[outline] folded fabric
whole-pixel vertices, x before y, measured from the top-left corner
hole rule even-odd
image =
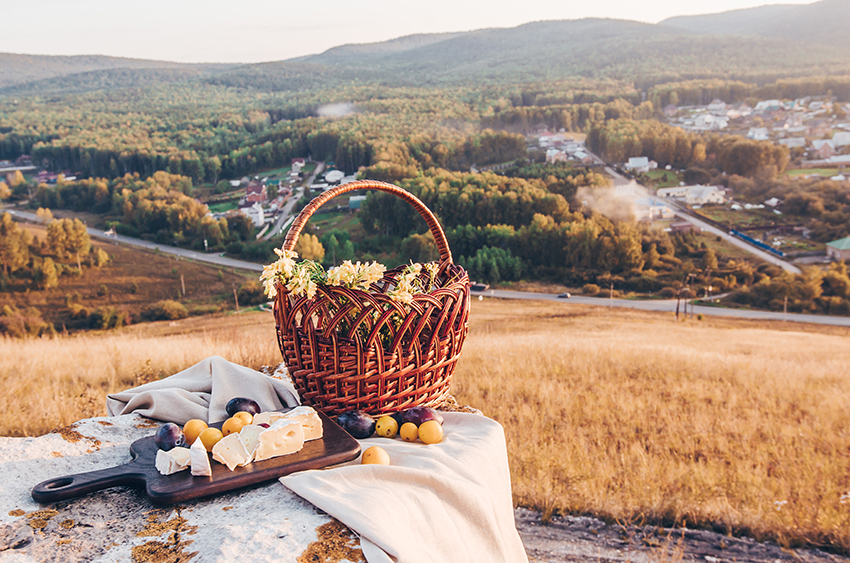
[[[375,437],[360,441],[362,449],[377,445],[386,450],[390,458],[390,465],[359,465],[359,459],[347,465],[321,470],[306,471],[282,477],[280,482],[297,494],[339,520],[359,535],[364,555],[369,563],[527,562],[527,556],[515,526],[506,445],[503,428],[496,422],[481,415],[462,413],[444,413],[444,437],[441,443],[429,445]]]
[[[218,356],[212,356],[170,377],[107,396],[107,410],[110,416],[134,412],[153,419],[181,424],[196,418],[212,423],[227,419],[225,407],[229,400],[236,397],[247,397],[257,402],[262,410],[275,410],[300,404],[299,396],[287,374],[270,376],[243,366],[232,363]]]

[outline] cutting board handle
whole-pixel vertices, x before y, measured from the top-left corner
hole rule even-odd
[[[34,500],[40,503],[48,503],[85,495],[92,492],[120,485],[134,485],[145,482],[146,477],[143,464],[132,461],[127,464],[90,472],[75,474],[46,480],[32,488],[31,495]]]

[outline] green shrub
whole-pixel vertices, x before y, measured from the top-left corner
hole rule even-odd
[[[600,293],[600,288],[597,284],[589,283],[582,286],[582,291],[583,295],[594,296]]]
[[[144,310],[143,315],[146,319],[155,321],[158,320],[175,320],[188,317],[189,313],[186,307],[182,304],[173,300],[163,300],[155,303]]]

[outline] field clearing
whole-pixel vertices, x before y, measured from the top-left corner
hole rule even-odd
[[[562,304],[491,300],[473,301],[470,335],[454,381],[453,393],[460,403],[476,406],[506,427],[515,504],[553,513],[592,514],[611,520],[636,523],[684,523],[796,545],[821,545],[850,554],[850,386],[846,367],[850,362],[849,329],[718,319],[675,323],[670,315]],[[6,415],[0,425],[1,435],[35,435],[84,417],[104,414],[105,394],[181,370],[212,354],[255,368],[279,362],[270,313],[253,313],[132,326],[119,331],[36,340],[0,340],[0,381],[5,392],[0,401]]]

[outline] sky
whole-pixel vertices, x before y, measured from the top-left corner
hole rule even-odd
[[[245,63],[283,60],[321,52],[341,44],[377,42],[412,34],[463,31],[496,27],[512,27],[532,21],[574,19],[593,17],[624,19],[655,23],[672,16],[714,13],[774,3],[809,4],[814,0],[641,0],[348,0],[145,0],[139,3],[119,0],[1,0],[4,25],[0,35],[0,52],[49,55],[104,55],[194,63],[206,62]]]

